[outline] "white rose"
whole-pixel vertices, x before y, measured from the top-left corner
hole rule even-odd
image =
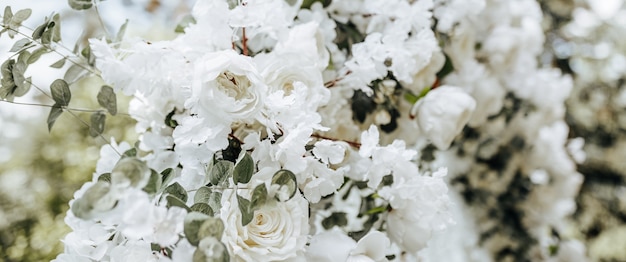
[[[366,262],[387,261],[385,255],[390,245],[390,241],[385,234],[378,231],[371,231],[357,242],[338,229],[333,227],[333,229],[316,235],[311,239],[310,244],[307,248],[305,254],[308,262],[314,262]]]
[[[296,257],[298,252],[303,251],[306,244],[309,229],[308,218],[308,203],[301,195],[297,194],[290,200],[285,202],[270,202],[255,212],[252,221],[246,226],[241,226],[241,213],[238,207],[236,196],[233,192],[228,197],[225,191],[220,216],[226,227],[222,240],[226,245],[233,261],[281,261]]]
[[[444,150],[448,148],[456,135],[460,133],[469,120],[476,106],[475,100],[461,89],[457,87],[447,86],[442,86],[431,91],[414,105],[411,111],[411,115],[416,116],[418,124],[420,129],[433,144],[439,149]]]
[[[267,88],[250,57],[240,55],[232,50],[227,50],[223,51],[210,53],[199,59],[200,62],[195,66],[191,97],[185,102],[185,106],[189,108],[198,108],[202,117],[211,116],[228,121],[251,120],[259,116],[260,110],[263,106],[264,96]]]

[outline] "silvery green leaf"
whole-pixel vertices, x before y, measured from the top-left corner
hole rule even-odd
[[[13,16],[13,14],[10,6],[6,6],[4,10],[3,23],[3,24],[8,25],[10,23]]]
[[[186,237],[190,244],[197,246],[200,240],[198,236],[198,232],[201,226],[204,222],[211,217],[207,215],[199,212],[192,211],[185,216],[184,223],[184,232]]]
[[[129,157],[120,159],[113,169],[111,173],[111,183],[117,187],[128,187],[141,188],[145,187],[148,183],[150,179],[151,174],[151,170],[144,161],[138,159],[134,157]]]
[[[18,25],[19,25],[24,21],[29,18],[32,13],[32,10],[30,9],[24,9],[17,11],[13,16],[11,20],[12,20],[12,22]]]
[[[103,85],[97,96],[98,103],[103,107],[112,115],[116,115],[117,111],[117,108],[116,95],[112,87],[105,85]]]
[[[54,23],[54,27],[48,29],[52,31],[52,39],[50,39],[54,42],[58,42],[61,41],[61,36],[60,29],[61,25],[60,20],[60,15],[57,13],[52,16],[52,23]]]
[[[17,62],[20,62],[27,63],[29,58],[30,58],[31,54],[29,51],[25,50],[24,50],[20,52],[18,56]]]
[[[171,185],[165,188],[164,193],[165,194],[169,194],[174,196],[178,198],[184,202],[186,202],[188,197],[187,192],[178,182],[176,182]]]
[[[47,123],[49,132],[51,131],[51,129],[60,115],[63,113],[63,110],[60,105],[56,105],[52,107],[48,117],[47,119]]]
[[[32,43],[32,41],[26,38],[22,39],[21,39],[15,42],[9,51],[10,52],[16,52]]]
[[[68,0],[68,3],[71,8],[77,10],[85,10],[91,8],[93,5],[92,0]]]
[[[253,175],[255,167],[254,165],[254,161],[251,156],[247,153],[243,152],[239,158],[236,165],[235,164],[233,175],[233,179],[235,183],[248,183]]]
[[[207,215],[212,216],[214,215],[214,211],[211,208],[207,203],[195,203],[189,208],[193,211],[202,213]]]
[[[100,112],[96,112],[91,115],[90,120],[90,126],[89,130],[90,136],[95,137],[103,133],[105,126],[106,116],[104,113]]]
[[[251,222],[253,218],[254,212],[251,207],[250,205],[250,201],[239,195],[237,195],[238,206],[241,214],[241,218],[242,226],[245,226]]]
[[[167,168],[161,172],[162,180],[162,186],[168,185],[174,178],[175,176],[174,170],[171,168]]]
[[[192,210],[188,207],[187,207],[185,202],[178,198],[172,195],[168,195],[164,198],[166,198],[167,204],[167,208],[173,207],[174,206],[178,207],[183,208],[189,212]]]
[[[30,56],[27,61],[27,64],[32,64],[36,62],[41,56],[42,55],[49,52],[48,48],[42,47],[34,51],[33,52]]]
[[[291,199],[295,194],[297,190],[297,186],[295,174],[288,170],[282,169],[275,173],[272,178],[271,184],[280,185],[279,191],[276,195],[276,198],[280,201],[285,201]],[[284,197],[282,192],[286,193]],[[283,198],[286,197],[286,199]]]
[[[185,28],[189,26],[191,24],[195,24],[196,22],[196,21],[192,15],[187,15],[183,17],[180,23],[176,26],[175,31],[177,33],[184,33]]]
[[[31,77],[27,77],[22,84],[16,86],[18,87],[13,90],[13,96],[18,97],[20,97],[24,95],[30,90],[32,78]]]
[[[33,32],[32,34],[33,40],[37,40],[41,38],[44,32],[47,28],[48,24],[48,21],[45,22],[37,27]]]
[[[254,189],[252,193],[250,207],[251,205],[251,209],[256,210],[262,206],[265,205],[266,201],[267,201],[268,191],[265,184],[263,183],[258,185],[254,188]]]
[[[211,217],[203,222],[198,231],[198,235],[200,239],[203,239],[209,237],[213,237],[219,239],[221,239],[225,229],[225,226],[223,222],[220,218]]]
[[[66,106],[69,104],[71,97],[71,93],[69,87],[69,85],[64,80],[60,79],[56,79],[51,85],[50,87],[52,96],[54,101],[60,106]]]
[[[109,183],[111,182],[111,173],[104,173],[99,176],[97,180],[99,181],[103,181]]]
[[[73,83],[79,79],[86,72],[84,68],[75,64],[73,64],[73,65],[69,67],[65,74],[63,78],[67,83]]]
[[[144,187],[143,188],[143,192],[144,191],[151,195],[157,193],[158,191],[161,187],[162,180],[161,179],[161,175],[155,171],[151,170],[150,178],[146,186]]]
[[[129,20],[127,18],[124,23],[124,24],[121,25],[120,29],[119,29],[115,39],[114,38],[114,42],[121,42],[125,34],[128,23]]]
[[[66,61],[66,58],[65,57],[61,59],[50,65],[50,67],[55,68],[59,68],[63,67]]]
[[[110,184],[103,181],[98,181],[85,191],[82,197],[74,201],[71,207],[72,213],[74,213],[77,217],[85,219],[91,219],[95,214],[113,209],[117,203],[117,198],[115,194],[111,194]]]
[[[225,246],[222,242],[215,238],[211,237],[208,237],[203,239],[199,242],[198,247],[193,253],[192,262],[229,262],[230,260],[229,254]]]
[[[194,203],[208,203],[212,190],[209,188],[205,186],[201,186],[196,192],[194,196]]]
[[[220,184],[222,182],[227,181],[228,177],[233,174],[233,169],[234,165],[232,162],[225,160],[220,160],[210,167],[209,174],[209,180],[211,184],[216,185]]]
[[[212,192],[209,198],[208,203],[210,207],[214,210],[220,210],[221,208],[221,201],[222,193],[218,192]]]
[[[135,157],[137,154],[137,150],[136,148],[132,148],[127,150],[122,154],[122,157]]]

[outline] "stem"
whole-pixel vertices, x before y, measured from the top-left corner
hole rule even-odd
[[[115,152],[121,157],[122,155],[116,148],[112,146],[108,140],[101,134],[98,135],[98,136],[114,150],[114,152]],[[91,126],[71,111],[69,110],[66,111],[77,119],[84,125],[88,128],[91,128]]]
[[[334,87],[336,84],[338,82],[342,80],[348,75],[352,73],[351,71],[347,71],[345,75],[342,76],[325,83],[324,84],[325,87],[328,88]]]
[[[246,37],[246,29],[244,26],[242,29],[242,51],[244,56],[248,56],[247,40],[249,40]]]
[[[339,139],[329,137],[318,134],[312,134],[311,136],[316,138],[330,140],[335,141],[339,141],[344,142],[357,149],[359,149],[361,145],[360,143]]]
[[[98,2],[96,1],[94,5],[94,9],[98,18],[100,24],[104,32],[106,37],[108,38],[109,36],[109,34],[107,29],[100,14],[98,7]]]
[[[97,76],[100,76],[100,73],[93,70],[92,68],[86,67],[82,64],[72,60],[73,59],[69,59],[69,56],[65,55],[64,54],[49,46],[44,44],[39,41],[33,39],[32,37],[17,30],[10,28],[3,24],[0,24],[3,28],[13,31],[23,36],[37,44],[48,49],[49,50],[55,53],[56,53],[62,57],[67,59],[72,63],[84,69]],[[74,55],[79,58],[81,57],[75,54],[66,47],[62,45],[57,45],[67,50]]]

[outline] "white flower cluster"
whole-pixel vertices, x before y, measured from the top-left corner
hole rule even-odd
[[[527,219],[541,225],[553,225],[572,210],[572,198],[580,181],[565,148],[563,101],[571,89],[571,80],[552,69],[538,69],[536,59],[543,45],[540,7],[533,1],[471,1],[449,0],[334,1],[326,6],[317,1],[251,0],[245,1],[199,0],[191,12],[195,21],[178,37],[169,41],[150,42],[136,39],[113,44],[93,38],[90,43],[105,81],[133,98],[129,109],[141,138],[135,149],[125,143],[104,147],[94,178],[76,193],[66,220],[73,231],[63,240],[67,249],[56,261],[379,261],[416,259],[435,233],[453,224],[446,176],[449,168],[455,176],[462,172],[477,173],[475,166],[458,164],[492,158],[504,146],[520,139],[525,157],[510,159],[513,164],[528,160],[523,170],[507,169],[505,174],[544,172],[550,182],[540,183],[523,207],[538,212],[553,212],[547,221],[529,212]],[[455,139],[469,125],[478,135],[480,143]],[[423,147],[442,150],[431,165]],[[469,160],[446,154],[449,148],[465,151]],[[528,102],[533,108],[520,109],[518,100]]]

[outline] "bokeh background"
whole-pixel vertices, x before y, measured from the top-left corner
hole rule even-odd
[[[577,200],[577,211],[570,218],[571,235],[585,244],[589,258],[593,261],[626,261],[626,38],[626,3],[622,0],[541,0],[540,4],[544,10],[545,50],[540,62],[560,68],[564,72],[572,75],[575,87],[567,103],[568,110],[566,120],[570,128],[570,137],[584,137],[587,160],[577,167],[585,179]],[[81,121],[67,114],[61,116],[50,133],[47,129],[46,120],[49,107],[0,103],[0,257],[4,261],[44,261],[52,259],[63,250],[62,237],[69,232],[63,221],[72,194],[86,181],[91,180],[100,148],[106,142],[101,138],[91,138]],[[107,32],[115,32],[126,18],[131,18],[126,37],[141,37],[148,40],[168,39],[175,36],[174,29],[193,4],[193,0],[106,0],[98,8]],[[75,42],[103,35],[102,26],[94,9],[79,12],[68,9],[66,0],[0,0],[0,8],[9,5],[16,11],[23,8],[33,8],[33,15],[24,25],[34,27],[53,11],[61,14],[64,43],[71,48]],[[97,78],[86,78],[72,86],[73,108],[98,108],[95,98],[101,84]],[[113,137],[119,141],[136,141],[132,119],[125,114],[107,119],[105,139]],[[44,86],[62,75],[62,71],[46,67],[60,58],[48,53],[36,67],[29,68],[28,75],[35,75],[34,84]],[[42,105],[52,105],[52,101],[40,93],[31,91],[22,101]],[[4,35],[0,39],[0,59],[6,59],[13,40]],[[119,105],[129,100],[118,93]],[[88,122],[89,114],[77,114],[82,120]],[[126,108],[120,107],[119,112],[126,112]]]

